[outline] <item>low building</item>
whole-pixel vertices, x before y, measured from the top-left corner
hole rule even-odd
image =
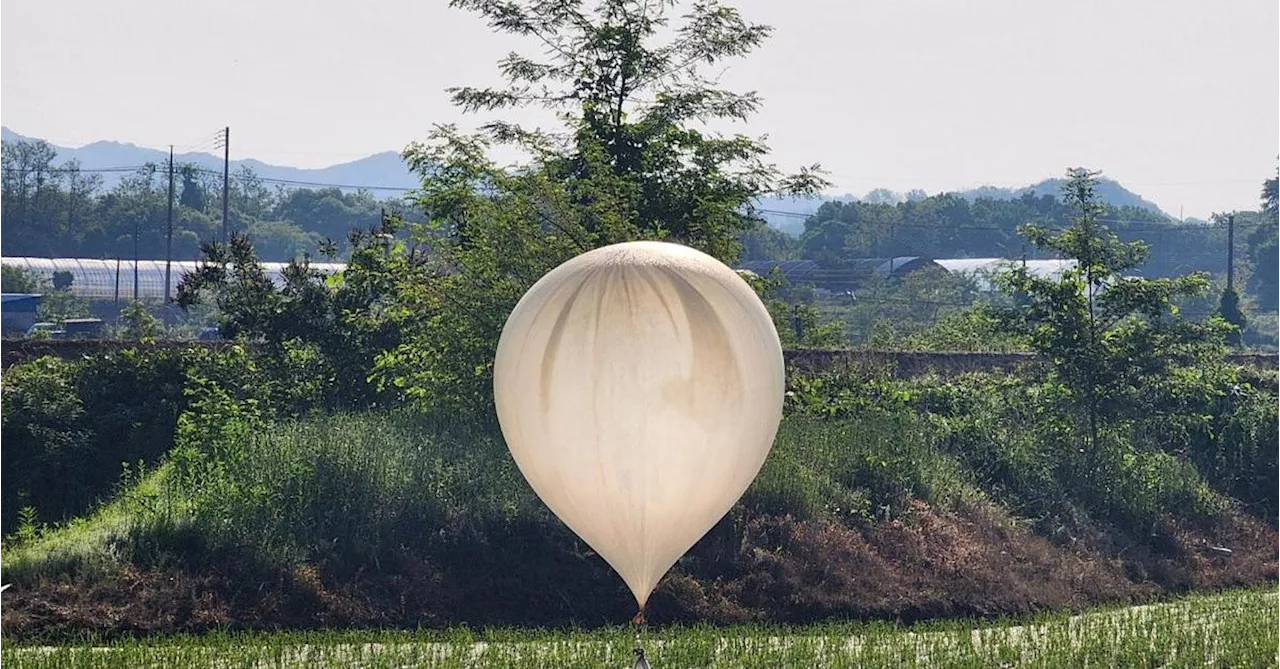
[[[38,310],[42,296],[38,294],[12,293],[0,294],[0,330],[5,334],[21,334],[26,332],[32,325],[38,321]]]

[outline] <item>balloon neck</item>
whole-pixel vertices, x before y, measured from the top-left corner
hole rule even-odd
[[[643,626],[646,621],[643,607],[638,612],[632,619],[632,623],[637,626]]]

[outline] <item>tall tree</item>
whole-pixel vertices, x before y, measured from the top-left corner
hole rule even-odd
[[[52,146],[42,140],[28,141],[24,140],[4,144],[0,152],[0,187],[3,192],[3,216],[6,229],[11,239],[22,239],[22,248],[37,252],[51,248],[54,241],[51,226],[42,224],[43,206],[47,188],[50,184],[56,152]]]
[[[195,211],[205,213],[207,208],[207,202],[204,190],[199,179],[199,168],[192,164],[181,165],[180,171],[181,179],[181,189],[179,199],[179,204]]]
[[[231,179],[234,190],[232,197],[232,204],[246,219],[260,219],[268,215],[274,204],[274,193],[266,187],[261,177],[248,165],[240,165]]]
[[[678,240],[731,263],[740,255],[739,235],[758,224],[753,202],[767,192],[811,193],[823,183],[812,167],[787,177],[766,161],[768,149],[761,140],[743,135],[719,136],[704,129],[707,121],[745,121],[761,104],[756,93],[736,93],[717,88],[703,70],[752,51],[768,36],[770,28],[745,21],[735,9],[715,2],[697,2],[680,13],[677,3],[665,0],[602,0],[591,4],[577,0],[454,0],[451,5],[479,13],[497,31],[527,37],[537,43],[542,59],[511,54],[498,63],[507,85],[495,88],[452,88],[453,101],[468,113],[536,106],[554,112],[563,124],[555,129],[534,129],[499,119],[486,123],[478,135],[465,135],[450,127],[439,127],[429,142],[413,146],[405,153],[410,165],[424,177],[417,204],[430,218],[424,235],[439,258],[436,271],[403,277],[400,292],[404,303],[398,313],[407,341],[381,357],[375,377],[444,408],[487,407],[492,356],[504,319],[525,289],[552,267],[571,256],[605,244],[641,238]],[[486,155],[493,145],[511,145],[530,159],[516,169],[499,168]]]
[[[1261,198],[1262,202],[1262,213],[1272,220],[1280,219],[1280,177],[1274,177],[1265,181],[1263,186]]]
[[[71,160],[63,165],[63,173],[66,185],[66,224],[62,234],[68,242],[80,243],[87,235],[91,227],[88,221],[92,217],[95,203],[93,199],[94,194],[101,188],[102,178],[100,174],[86,174],[81,169],[79,161]]]
[[[454,102],[468,113],[537,105],[556,113],[565,123],[558,131],[533,130],[503,121],[488,122],[478,144],[452,142],[442,134],[444,152],[429,153],[423,146],[410,149],[410,161],[425,168],[428,157],[456,161],[467,156],[465,151],[491,142],[516,145],[535,158],[531,167],[562,190],[569,205],[590,208],[605,199],[616,205],[616,211],[584,217],[581,245],[608,241],[611,234],[673,237],[731,262],[737,255],[736,233],[751,229],[757,219],[751,210],[756,196],[772,191],[811,192],[822,183],[810,169],[785,179],[765,160],[768,150],[760,140],[741,135],[719,137],[700,129],[706,122],[716,120],[744,121],[760,107],[760,97],[755,92],[737,93],[718,88],[702,71],[727,59],[743,56],[759,46],[772,29],[745,21],[735,9],[716,2],[697,2],[676,18],[678,3],[668,0],[603,0],[590,7],[579,0],[516,2],[505,0],[453,0],[452,5],[478,12],[496,30],[535,39],[546,56],[540,60],[512,53],[498,64],[508,84],[502,88],[451,88]],[[609,231],[606,218],[621,213],[631,231]]]
[[[1098,447],[1102,429],[1110,422],[1151,413],[1178,366],[1208,362],[1221,354],[1223,337],[1229,328],[1219,317],[1199,322],[1182,318],[1174,304],[1178,298],[1203,295],[1210,285],[1204,273],[1156,280],[1127,276],[1147,258],[1147,247],[1139,242],[1124,243],[1100,221],[1105,209],[1096,197],[1097,172],[1073,168],[1064,187],[1064,200],[1073,212],[1071,226],[1061,230],[1030,224],[1022,229],[1030,244],[1076,262],[1059,278],[1037,277],[1020,266],[1000,278],[1004,288],[1015,296],[1019,306],[995,311],[1007,332],[1026,339],[1030,347],[1052,362],[1054,376],[1064,388],[1083,423],[1089,452]]]
[[[1272,311],[1280,300],[1280,279],[1277,274],[1280,269],[1280,179],[1272,177],[1264,182],[1261,197],[1261,219],[1258,226],[1247,238],[1248,255],[1252,265],[1252,272],[1247,287],[1264,310]]]

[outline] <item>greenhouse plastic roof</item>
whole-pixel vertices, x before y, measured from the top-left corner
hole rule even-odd
[[[90,300],[103,301],[134,299],[134,260],[107,260],[76,258],[3,257],[0,261],[6,266],[18,266],[35,275],[52,282],[53,273],[63,271],[70,272],[73,278],[70,289],[73,294]],[[164,300],[165,294],[165,260],[139,260],[137,264],[138,284],[137,299],[148,301]],[[184,274],[194,271],[200,263],[193,261],[172,261],[170,271],[170,296],[176,296],[178,284]],[[282,273],[289,263],[263,262],[263,269],[276,285],[282,284]],[[336,273],[346,268],[344,263],[313,263],[309,266],[323,273]]]
[[[991,289],[991,278],[998,272],[1024,266],[1030,276],[1055,279],[1061,276],[1064,271],[1075,267],[1076,261],[1072,259],[1049,259],[1019,260],[996,258],[967,258],[965,259],[935,259],[933,262],[950,272],[971,277],[978,283],[980,289]]]

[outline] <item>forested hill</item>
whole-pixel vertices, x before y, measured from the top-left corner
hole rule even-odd
[[[2,194],[0,205],[4,222],[4,256],[116,258],[164,258],[168,245],[168,180],[158,161],[167,161],[167,153],[103,142],[72,150],[69,154],[38,140],[6,140],[3,145]],[[370,175],[362,172],[342,173],[342,167],[361,168],[357,163],[320,170],[271,171],[255,167],[257,161],[244,161],[232,168],[228,188],[228,229],[247,233],[264,260],[288,260],[306,253],[314,256],[326,238],[341,244],[352,230],[377,225],[383,208],[396,208],[386,195],[401,196],[407,188],[389,191],[328,187],[322,184],[359,184]],[[222,226],[223,171],[208,154],[187,154],[176,158],[172,246],[173,259],[196,260],[200,243],[219,237]],[[402,175],[400,183],[408,183],[400,157],[388,154]],[[367,167],[385,159],[374,156],[359,162]]]
[[[1024,189],[986,188],[959,194],[928,195],[919,190],[900,195],[880,188],[857,199],[847,196],[825,200],[762,199],[759,210],[772,226],[745,234],[745,260],[810,259],[834,271],[852,259],[889,256],[962,257],[1020,257],[1024,241],[1017,228],[1025,223],[1065,224],[1069,214],[1057,196],[1058,179],[1050,179]],[[6,130],[3,151],[2,213],[5,225],[4,256],[123,258],[163,258],[166,250],[167,180],[157,165],[168,153],[108,141],[74,149],[61,149],[40,141],[24,139]],[[383,208],[397,208],[397,201],[414,182],[403,162],[392,152],[321,170],[303,170],[244,160],[231,169],[228,227],[249,234],[263,260],[285,261],[303,254],[315,255],[326,238],[342,244],[352,229],[375,226]],[[1225,265],[1226,227],[1173,219],[1115,182],[1102,181],[1098,193],[1108,204],[1107,224],[1124,238],[1148,240],[1153,252],[1143,272],[1163,277],[1198,270],[1220,273]],[[195,260],[200,242],[218,237],[221,227],[222,170],[214,155],[198,153],[178,156],[172,252],[175,259]],[[1237,216],[1237,253],[1252,287],[1269,300],[1274,293],[1275,216],[1244,212]],[[386,186],[384,190],[327,187],[323,185]],[[1253,285],[1265,275],[1267,287]]]
[[[795,236],[801,235],[805,216],[815,213],[825,201],[848,202],[856,201],[878,205],[882,204],[893,205],[924,200],[930,195],[919,189],[901,193],[878,187],[861,197],[848,194],[810,198],[763,198],[760,203],[763,217],[771,226]],[[1016,188],[985,186],[949,193],[970,202],[981,199],[1003,201],[1017,200],[1025,195],[1057,197],[1061,191],[1063,178],[1048,178],[1032,185]],[[1117,181],[1103,178],[1099,180],[1098,194],[1101,202],[1114,208],[1131,207],[1162,218],[1173,218],[1154,203],[1127,189]]]

